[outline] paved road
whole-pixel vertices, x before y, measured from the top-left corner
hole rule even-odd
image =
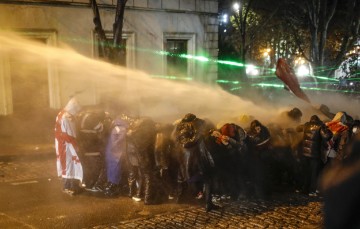
[[[0,228],[321,228],[322,217],[321,206],[321,200],[294,193],[278,193],[270,200],[265,201],[255,200],[246,200],[224,203],[223,207],[207,214],[199,204],[185,204],[165,203],[160,205],[146,206],[141,203],[135,203],[128,198],[124,197],[109,199],[89,193],[84,193],[75,197],[70,197],[60,192],[61,182],[55,175],[55,158],[53,154],[34,155],[19,158],[14,156],[8,157],[0,157]]]
[[[102,228],[177,228],[268,228],[322,228],[322,219],[321,204],[318,199],[311,200],[307,197],[297,194],[285,194],[287,195],[277,196],[272,200],[265,201],[253,200],[246,200],[229,203],[220,209],[206,213],[202,207],[190,207],[186,209],[180,210],[174,213],[164,214],[116,223],[112,224],[93,227],[97,229]]]

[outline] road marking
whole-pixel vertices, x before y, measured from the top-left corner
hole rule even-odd
[[[38,183],[38,181],[34,180],[32,181],[18,182],[11,183],[11,185],[16,185],[14,186],[19,185],[29,184]]]
[[[3,217],[5,217],[16,223],[17,223],[32,229],[36,229],[37,228],[33,226],[22,221],[17,219],[17,218],[10,216],[2,212],[0,212],[0,218]],[[7,222],[6,224],[8,224]]]

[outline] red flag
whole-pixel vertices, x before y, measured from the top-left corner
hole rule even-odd
[[[288,65],[285,59],[281,58],[279,58],[277,64],[275,73],[278,78],[283,81],[288,88],[299,98],[305,100],[306,102],[311,103],[310,100],[300,87],[297,77],[294,72],[292,68]]]

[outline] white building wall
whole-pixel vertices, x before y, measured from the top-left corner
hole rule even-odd
[[[172,34],[176,36],[186,35],[195,38],[193,54],[204,56],[216,60],[218,51],[217,38],[217,20],[218,0],[129,0],[126,6],[123,31],[127,34],[133,34],[134,49],[132,58],[134,59],[133,67],[153,75],[166,75],[166,58],[155,53],[164,49],[166,34]],[[93,32],[94,28],[92,11],[88,0],[60,0],[49,3],[42,1],[25,1],[18,0],[0,2],[0,29],[19,29],[27,31],[56,31],[57,39],[57,45],[66,44],[85,56],[93,57]],[[210,61],[205,63],[191,63],[192,71],[190,76],[195,80],[213,84],[217,77],[217,70],[215,61]],[[105,30],[111,31],[113,26],[116,0],[100,0],[99,4],[102,23]],[[77,90],[76,86],[70,85],[64,76],[60,74],[55,80],[61,79],[59,83],[58,102],[53,103],[52,108],[60,108],[67,102],[68,96]],[[9,114],[8,98],[0,93],[0,106],[7,104],[6,109],[1,107],[0,114]],[[89,93],[87,104],[95,103],[94,93]],[[0,82],[0,88],[4,88],[5,79],[4,74],[0,74],[3,78]]]

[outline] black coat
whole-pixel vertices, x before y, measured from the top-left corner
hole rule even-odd
[[[156,133],[155,122],[148,118],[141,118],[136,120],[131,124],[129,129],[127,133],[128,154],[136,155],[140,168],[148,170],[152,169],[155,165],[154,149],[155,143]]]
[[[311,121],[306,123],[305,122],[303,134],[303,155],[307,157],[318,158],[320,158],[321,154],[322,145],[324,141],[328,141],[332,136],[332,134],[330,130],[320,121]]]

